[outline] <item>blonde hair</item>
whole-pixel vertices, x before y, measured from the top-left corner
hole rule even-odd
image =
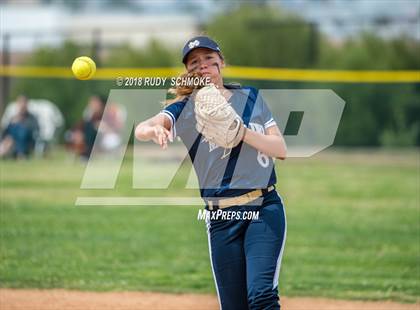
[[[203,87],[201,86],[193,86],[179,85],[177,86],[169,89],[168,92],[170,95],[174,97],[175,98],[168,99],[163,102],[163,106],[165,107],[173,103],[178,102],[183,100],[187,97],[192,94],[194,90]],[[193,78],[202,76],[201,74],[197,72],[190,73],[186,72],[188,73],[184,73],[179,76],[182,79]]]

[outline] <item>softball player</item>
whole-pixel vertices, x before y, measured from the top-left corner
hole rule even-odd
[[[225,66],[224,58],[217,43],[205,36],[199,36],[188,41],[183,49],[183,62],[188,72],[197,72],[206,77],[217,87],[242,119],[246,128],[242,142],[230,150],[229,156],[224,156],[226,151],[203,138],[195,127],[194,106],[190,96],[177,97],[173,103],[167,105],[160,113],[138,125],[135,131],[136,138],[141,141],[152,140],[163,148],[167,147],[168,141],[172,141],[174,136],[179,136],[187,148],[199,181],[201,195],[206,203],[206,209],[209,214],[222,211],[234,211],[238,214],[242,214],[246,211],[259,211],[258,219],[246,219],[236,217],[232,219],[211,217],[206,220],[211,264],[220,306],[222,310],[239,309],[280,309],[278,294],[278,278],[286,235],[286,221],[283,203],[281,198],[274,188],[276,181],[273,158],[286,159],[286,144],[265,102],[254,88],[225,85],[221,72]]]

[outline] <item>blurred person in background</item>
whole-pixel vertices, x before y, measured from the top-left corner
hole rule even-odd
[[[66,133],[66,140],[70,148],[75,154],[79,156],[83,159],[88,159],[92,151],[95,140],[98,133],[99,125],[103,115],[104,111],[105,104],[105,100],[98,95],[94,95],[89,98],[87,106],[84,111],[82,119],[78,122],[76,124],[70,131]]]
[[[103,120],[102,124],[99,129],[101,139],[100,142],[100,149],[108,153],[118,151],[120,148],[122,140],[121,137],[125,122],[127,117],[127,113],[125,107],[114,102],[107,103],[107,105],[103,115]]]
[[[64,124],[64,119],[62,113],[56,105],[50,101],[45,99],[30,99],[27,103],[27,111],[35,117],[39,126],[39,130],[38,134],[35,138],[34,154],[38,156],[46,156],[57,136],[57,132]],[[4,131],[18,114],[20,109],[20,105],[19,102],[12,102],[7,107],[1,119],[1,127]],[[7,146],[8,142],[5,143]],[[10,143],[10,139],[5,139],[9,140]]]
[[[90,97],[88,103],[87,108],[83,111],[82,129],[84,138],[85,148],[85,153],[82,155],[88,158],[92,151],[95,140],[98,133],[100,123],[102,119],[105,107],[106,99],[100,96],[96,95]]]
[[[121,143],[121,135],[127,115],[125,108],[117,103],[111,102],[105,107],[106,99],[96,95],[90,97],[88,104],[83,113],[83,117],[71,130],[66,133],[66,140],[70,150],[83,159],[88,160],[97,138],[97,150],[101,152],[112,153],[119,150]]]
[[[16,101],[16,107],[17,109],[15,115],[10,120],[10,121],[1,133],[0,152],[0,157],[24,158],[28,158],[34,149],[36,140],[37,140],[39,133],[39,125],[36,118],[28,109],[28,98],[24,95],[19,95]]]

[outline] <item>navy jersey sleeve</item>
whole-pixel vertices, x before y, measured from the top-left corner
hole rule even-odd
[[[274,119],[271,111],[264,99],[263,99],[261,95],[259,95],[259,98],[261,101],[262,108],[261,106],[262,112],[262,117],[265,130],[266,129],[272,126],[277,125]]]
[[[186,102],[187,101],[180,101],[171,104],[165,107],[161,112],[163,114],[170,119],[172,132],[174,137],[176,137],[182,129],[182,123],[184,122],[177,122],[181,114],[184,109]]]

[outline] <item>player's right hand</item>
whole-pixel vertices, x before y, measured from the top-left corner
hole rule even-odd
[[[172,142],[172,136],[171,132],[164,127],[160,125],[157,125],[153,126],[153,134],[154,134],[152,138],[153,142],[160,145],[163,148],[161,149],[165,149],[167,148],[168,140],[171,142]]]

